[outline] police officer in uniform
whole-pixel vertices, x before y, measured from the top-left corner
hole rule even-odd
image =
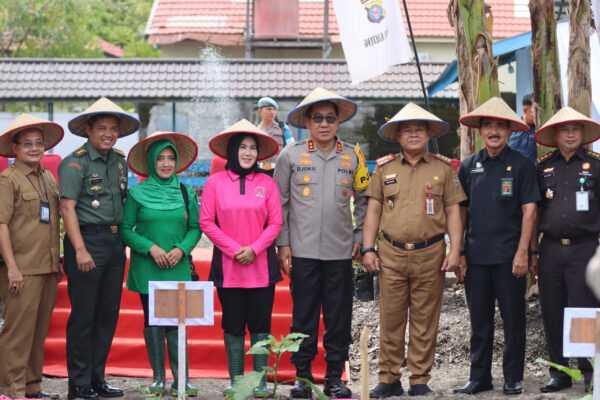
[[[291,144],[281,152],[274,175],[280,194],[283,216],[283,225],[277,240],[279,261],[283,270],[290,275],[293,310],[291,331],[310,335],[302,343],[298,352],[293,354],[291,360],[295,364],[297,376],[312,380],[311,363],[317,353],[319,318],[322,306],[325,329],[323,341],[326,352],[327,370],[325,378],[324,394],[336,398],[351,397],[351,392],[342,381],[341,377],[351,341],[352,285],[352,258],[358,256],[362,240],[362,226],[366,208],[364,192],[368,184],[369,175],[360,149],[338,139],[336,135],[338,125],[352,118],[357,109],[356,103],[322,88],[316,88],[288,115],[288,122],[293,125],[311,131],[310,139]],[[291,391],[292,398],[311,398],[311,390],[308,384],[297,381]],[[353,189],[356,225],[353,229],[350,201]]]
[[[503,364],[504,382],[503,391],[505,395],[517,395],[522,393],[521,381],[523,377],[525,349],[525,276],[529,268],[529,247],[534,228],[537,203],[540,199],[533,162],[521,153],[507,146],[509,131],[524,131],[529,128],[500,97],[494,97],[459,120],[464,125],[478,129],[485,148],[463,160],[457,174],[469,200],[461,204],[461,217],[466,220],[465,247],[466,257],[461,257],[461,270],[466,270],[465,289],[471,322],[470,358],[471,366],[469,382],[453,391],[457,393],[472,394],[493,389],[491,370],[493,350],[495,304],[497,299],[504,325],[504,353]]]
[[[439,318],[445,281],[445,271],[456,271],[459,265],[464,230],[460,216],[460,202],[467,200],[450,159],[427,151],[428,139],[447,132],[448,124],[415,104],[409,103],[379,130],[380,137],[387,141],[400,143],[403,151],[398,155],[390,154],[379,159],[365,195],[369,198],[363,233],[363,264],[369,271],[379,271],[380,297],[379,385],[370,393],[370,398],[382,398],[401,395],[403,390],[400,380],[400,370],[405,360],[405,335],[407,322],[410,321],[410,337],[408,345],[408,368],[411,372],[409,395],[424,395],[432,391],[427,384],[434,359]],[[379,245],[377,258],[374,247],[375,238],[380,229],[384,233]],[[450,251],[446,257],[445,231],[450,235]]]
[[[71,312],[67,325],[67,366],[69,377],[69,398],[95,399],[99,397],[122,397],[124,392],[107,384],[104,376],[105,366],[117,324],[126,256],[117,228],[122,222],[122,205],[127,193],[127,166],[124,153],[114,148],[117,138],[132,134],[138,130],[140,122],[126,113],[117,105],[105,98],[101,98],[83,113],[69,122],[68,127],[73,134],[88,138],[87,142],[64,159],[59,166],[60,190],[60,209],[63,217],[66,234],[64,241],[64,267],[68,280],[68,292],[71,304]]]
[[[539,205],[539,215],[538,230],[544,234],[539,248],[539,286],[542,314],[548,346],[550,361],[562,365],[568,365],[568,360],[563,357],[563,316],[565,307],[600,307],[600,303],[585,283],[585,270],[598,245],[598,236],[600,232],[600,155],[582,147],[600,138],[600,124],[569,107],[564,107],[536,132],[536,141],[543,146],[559,148],[539,158],[537,171],[542,199]],[[572,380],[567,374],[550,367],[551,379],[539,389],[543,392],[555,392],[572,386]],[[584,375],[585,389],[588,392],[593,374],[592,367],[586,358],[578,358],[578,364]],[[531,248],[536,250],[537,234]]]
[[[58,124],[27,114],[20,114],[0,138],[0,156],[15,157],[15,163],[0,173],[0,246],[0,294],[6,318],[6,329],[0,336],[0,386],[15,398],[43,398],[58,399],[60,395],[42,390],[42,373],[44,357],[44,345],[57,294],[57,285],[62,277],[59,261],[60,233],[60,217],[58,207],[58,186],[52,173],[40,165],[44,152],[59,143],[65,133]]]

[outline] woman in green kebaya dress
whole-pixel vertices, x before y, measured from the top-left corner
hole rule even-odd
[[[189,255],[201,237],[199,222],[198,206],[195,192],[191,186],[180,184],[176,173],[183,171],[194,161],[197,155],[197,145],[188,136],[176,133],[157,132],[133,146],[128,157],[128,163],[131,169],[139,175],[148,177],[130,189],[123,210],[123,223],[120,230],[122,240],[131,249],[129,270],[126,285],[129,290],[139,293],[144,313],[144,337],[149,358],[153,371],[154,383],[148,388],[152,393],[165,394],[165,336],[167,345],[170,364],[174,379],[170,390],[172,395],[177,395],[178,368],[178,336],[177,327],[149,326],[148,303],[148,281],[191,281],[191,268]],[[187,366],[186,364],[185,379],[187,396],[196,396],[198,391],[189,384]]]

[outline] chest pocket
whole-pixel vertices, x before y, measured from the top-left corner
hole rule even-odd
[[[427,206],[427,197],[431,197],[433,200],[434,213],[437,214],[442,209],[443,199],[443,189],[441,183],[434,183],[430,190],[426,187],[424,188],[423,205],[422,207],[426,210]]]
[[[90,196],[97,196],[104,192],[104,182],[96,184],[88,184],[86,191]]]
[[[39,214],[39,195],[35,192],[22,192],[21,195],[23,202],[23,207],[22,212],[24,215],[33,216]]]
[[[396,201],[396,197],[399,195],[400,191],[400,184],[397,182],[388,185],[384,185],[383,188],[383,195],[384,207],[391,208],[393,207],[393,205]],[[390,204],[390,200],[392,201]]]
[[[316,172],[312,171],[298,171],[293,178],[300,196],[301,197],[307,200],[314,198],[314,194],[315,186],[318,182],[319,178]]]
[[[342,202],[346,201],[350,198],[351,194],[352,187],[353,181],[353,175],[345,173],[338,173],[336,176],[336,199],[342,201]]]

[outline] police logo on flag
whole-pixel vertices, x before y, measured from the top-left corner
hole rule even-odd
[[[385,11],[382,5],[381,0],[374,0],[364,5],[367,12],[367,17],[370,22],[375,23],[380,23],[385,16]]]

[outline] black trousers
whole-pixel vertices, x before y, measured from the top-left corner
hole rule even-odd
[[[325,358],[327,362],[347,360],[351,337],[352,300],[353,293],[352,272],[352,260],[321,260],[292,257],[292,263],[290,288],[293,302],[293,310],[291,332],[299,332],[309,335],[301,344],[298,352],[294,353],[291,358],[291,363],[298,364],[313,361],[318,351],[317,347],[320,315],[322,308],[325,330],[323,336],[323,342],[326,352]]]
[[[74,247],[66,235],[64,242],[64,267],[68,280],[68,293],[72,309],[66,327],[66,355],[69,378],[76,386],[104,382],[105,365],[113,339],[118,319],[126,258],[123,244],[118,234],[87,232],[81,232],[87,250],[94,260],[95,267],[92,271],[85,273],[78,271]]]
[[[271,320],[275,289],[275,285],[271,285],[263,288],[226,288],[218,287],[217,290],[218,297],[222,307],[222,328],[224,332],[236,336],[244,336],[247,328],[250,333],[270,333],[271,329]]]
[[[594,241],[570,246],[563,246],[556,241],[547,238],[542,240],[539,249],[539,286],[541,307],[550,361],[562,365],[568,366],[568,360],[563,357],[563,323],[565,307],[589,307],[600,308],[600,303],[586,284],[585,273],[587,264],[594,254],[598,243]],[[579,368],[588,379],[592,377],[592,367],[586,358],[578,358]],[[549,368],[552,377],[566,377],[567,375],[553,368]]]
[[[503,371],[505,382],[515,382],[523,380],[526,334],[525,307],[525,296],[526,277],[516,278],[512,273],[512,262],[508,263],[492,265],[477,265],[469,264],[465,280],[465,288],[471,321],[471,329],[470,352],[471,363],[470,380],[475,381],[492,382],[491,368],[493,352],[494,330],[495,300],[498,300],[500,312],[504,325],[504,338]]]

